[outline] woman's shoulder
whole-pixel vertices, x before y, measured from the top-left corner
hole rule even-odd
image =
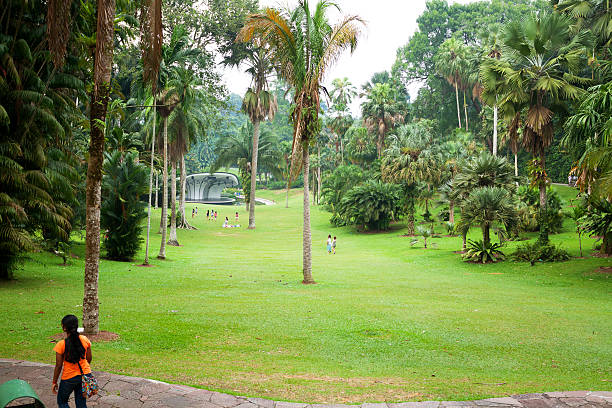
[[[79,335],[81,342],[85,347],[86,348],[90,346],[91,346],[91,342],[87,337],[83,335]]]

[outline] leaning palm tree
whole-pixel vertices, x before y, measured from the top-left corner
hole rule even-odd
[[[399,123],[403,122],[403,116],[395,100],[391,86],[387,83],[377,83],[366,92],[367,100],[362,105],[362,115],[364,119],[364,125],[371,132],[377,134],[376,145],[378,158],[381,158],[385,145],[385,138],[387,133]]]
[[[548,243],[548,231],[546,219],[546,194],[547,180],[545,166],[546,151],[553,139],[555,113],[565,111],[565,102],[577,99],[584,92],[578,85],[587,84],[590,79],[579,76],[584,56],[583,49],[590,43],[588,31],[573,35],[570,29],[571,21],[563,15],[543,13],[539,15],[532,15],[521,22],[511,22],[506,26],[503,43],[503,55],[500,60],[490,59],[483,68],[483,76],[488,79],[484,83],[503,83],[503,88],[499,100],[499,105],[505,116],[520,120],[522,110],[526,111],[523,127],[523,147],[534,156],[533,181],[540,187],[540,243]]]
[[[291,116],[294,125],[292,157],[292,176],[296,174],[301,164],[304,176],[303,251],[303,283],[307,284],[314,283],[311,268],[311,243],[309,185],[309,145],[313,142],[321,127],[319,116],[320,106],[320,88],[325,75],[330,67],[346,49],[355,50],[360,29],[359,25],[364,24],[363,20],[357,16],[344,17],[338,24],[332,26],[326,14],[330,6],[339,9],[336,3],[322,0],[318,2],[312,14],[308,0],[302,0],[294,10],[280,10],[268,7],[263,13],[251,15],[238,35],[238,39],[245,42],[255,40],[269,46],[272,60],[276,67],[278,75],[295,89],[293,110]]]
[[[278,108],[276,97],[274,93],[268,91],[268,85],[267,78],[271,74],[273,67],[269,58],[268,50],[265,46],[261,46],[250,52],[247,60],[249,65],[247,72],[251,75],[252,85],[247,91],[243,99],[242,110],[247,114],[253,125],[252,152],[251,173],[249,202],[247,204],[249,211],[249,222],[248,229],[255,229],[255,205],[256,181],[258,166],[258,147],[260,128],[260,122],[268,119],[272,120]]]

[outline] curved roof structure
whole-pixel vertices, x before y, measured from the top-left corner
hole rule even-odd
[[[231,173],[218,172],[216,173],[204,173],[188,175],[186,182],[186,201],[197,202],[209,204],[232,204],[236,199],[221,197],[222,191],[226,188],[239,187],[239,182],[237,176]]]

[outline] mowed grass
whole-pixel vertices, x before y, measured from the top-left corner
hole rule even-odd
[[[289,209],[284,208],[284,192],[265,192],[259,196],[276,200],[277,206],[256,206],[257,229],[249,232],[244,207],[216,207],[220,218],[215,222],[206,221],[206,206],[198,205],[199,216],[191,221],[199,230],[179,232],[180,247],[167,247],[167,261],[156,261],[160,241],[158,209],[152,223],[152,250],[154,267],[141,268],[144,249],[135,263],[100,261],[100,329],[120,334],[119,341],[93,344],[94,369],[163,380],[242,395],[306,402],[355,402],[473,399],[519,393],[565,390],[612,390],[612,274],[595,271],[602,266],[612,266],[612,260],[591,257],[593,239],[583,239],[586,259],[573,259],[564,263],[530,265],[508,261],[493,265],[466,264],[454,251],[461,249],[461,238],[446,237],[429,240],[435,248],[411,247],[400,223],[387,233],[359,234],[352,228],[331,228],[328,213],[312,206],[313,250],[313,274],[317,285],[301,285],[301,191],[292,191]],[[82,244],[74,248],[79,257],[69,266],[60,266],[61,259],[47,253],[32,254],[13,282],[0,283],[0,356],[54,363],[51,336],[60,332],[59,320],[68,312],[81,316],[84,265]],[[563,233],[552,236],[553,242],[562,244],[574,257],[579,254],[574,225],[568,219]],[[327,233],[338,236],[337,255],[326,255],[325,244]],[[242,229],[221,229],[225,215],[232,220],[237,208]],[[576,194],[573,190],[556,186],[566,198]],[[470,236],[478,238],[481,231],[474,229]],[[517,243],[509,243],[508,254]]]

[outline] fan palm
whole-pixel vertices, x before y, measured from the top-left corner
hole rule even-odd
[[[389,147],[384,153],[381,170],[383,181],[404,184],[406,192],[411,192],[407,198],[408,234],[413,236],[414,232],[414,187],[418,182],[438,183],[442,176],[442,169],[440,165],[442,159],[433,142],[433,132],[430,121],[423,120],[401,126],[398,130],[396,135],[391,135]]]
[[[523,147],[533,155],[539,168],[533,181],[538,184],[540,191],[541,216],[540,241],[545,244],[548,240],[548,232],[544,215],[546,210],[546,189],[547,181],[545,167],[546,151],[553,139],[555,113],[565,109],[564,102],[579,98],[583,91],[576,85],[588,83],[588,79],[578,76],[585,45],[589,44],[588,33],[583,32],[573,36],[570,29],[571,20],[563,15],[543,13],[539,15],[533,15],[520,22],[511,22],[506,26],[503,43],[503,55],[501,60],[491,59],[483,63],[484,85],[501,83],[499,106],[504,111],[504,115],[516,123],[520,121],[522,110],[526,111],[523,127]]]
[[[492,151],[495,156],[497,155],[498,145],[498,103],[497,84],[487,84],[487,86],[482,86],[482,80],[486,78],[482,75],[479,75],[480,85],[479,90],[480,98],[486,103],[493,106],[494,123],[493,126],[493,146]],[[483,51],[483,58],[491,58],[499,60],[502,54],[501,41],[501,31],[499,25],[494,25],[482,32],[481,36]]]
[[[483,240],[486,247],[490,244],[490,228],[496,223],[504,225],[510,225],[516,218],[516,213],[514,203],[508,190],[498,187],[479,187],[471,192],[463,206],[462,222],[469,225],[477,224],[482,228]]]
[[[313,142],[321,127],[319,116],[320,106],[320,89],[326,73],[330,67],[346,49],[355,50],[359,33],[359,25],[364,23],[358,16],[344,17],[338,24],[331,26],[326,13],[331,6],[340,9],[335,3],[323,0],[319,1],[311,13],[309,0],[302,0],[294,10],[266,9],[261,13],[251,15],[240,32],[237,38],[245,42],[255,40],[270,47],[271,58],[279,76],[294,88],[294,107],[291,114],[294,127],[292,157],[292,177],[297,172],[301,161],[304,176],[303,259],[303,282],[307,284],[314,283],[311,271],[311,240],[309,190],[309,144]]]
[[[385,138],[387,133],[399,123],[403,122],[403,116],[396,101],[390,84],[386,83],[376,83],[366,94],[367,99],[362,105],[362,115],[364,119],[364,124],[369,131],[377,135],[376,144],[378,158],[381,158],[385,145]]]

